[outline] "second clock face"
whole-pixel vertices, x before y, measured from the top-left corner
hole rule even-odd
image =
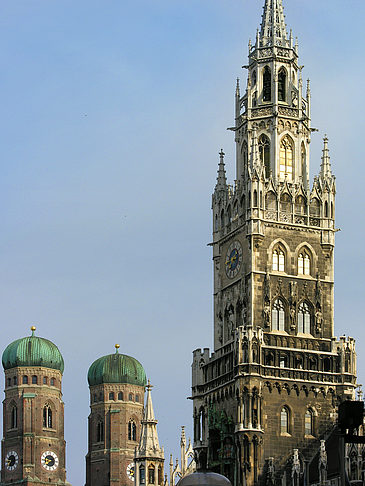
[[[16,451],[9,451],[6,455],[5,459],[5,463],[6,469],[10,470],[8,471],[13,471],[17,466],[19,462],[19,457]]]
[[[57,469],[59,462],[57,455],[52,451],[46,451],[42,454],[41,459],[41,463],[43,467],[49,471],[53,471]]]
[[[229,278],[234,278],[238,273],[240,269],[242,262],[242,249],[241,245],[238,241],[234,241],[229,247],[226,254],[225,263],[225,267],[226,273]]]
[[[135,467],[133,462],[129,464],[128,465],[126,470],[128,478],[132,481],[134,481],[135,471]]]

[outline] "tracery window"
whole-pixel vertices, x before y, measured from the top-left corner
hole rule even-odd
[[[14,405],[11,410],[11,428],[13,429],[17,428],[17,407]]]
[[[307,251],[304,250],[299,254],[298,259],[298,274],[303,275],[310,275],[311,269],[311,260],[309,255]]]
[[[46,428],[52,428],[52,410],[50,406],[48,405],[46,405],[43,409],[43,427]]]
[[[311,314],[310,309],[307,303],[306,302],[302,302],[299,307],[298,312],[298,333],[310,334],[311,332]]]
[[[284,406],[281,410],[280,419],[280,427],[281,433],[282,435],[289,434],[289,412],[287,408],[285,407]]]
[[[285,255],[282,249],[281,248],[277,248],[273,251],[272,262],[272,270],[275,271],[279,271],[284,272],[285,270]]]
[[[128,439],[134,441],[136,441],[136,437],[137,433],[136,425],[134,421],[130,421],[128,424]]]
[[[313,412],[309,409],[308,409],[305,414],[305,435],[314,435],[313,432]]]
[[[287,78],[285,69],[283,68],[279,71],[278,78],[278,100],[281,101],[285,102],[286,100],[286,78]]]
[[[282,139],[280,146],[280,165],[279,169],[280,175],[280,179],[284,180],[286,177],[289,182],[293,181],[292,180],[293,176],[293,146],[288,136]]]
[[[96,441],[99,442],[103,442],[104,440],[104,422],[100,419],[97,424],[96,431]]]
[[[272,330],[283,331],[285,330],[285,311],[284,304],[282,300],[278,298],[274,301],[272,309]]]
[[[265,135],[264,134],[259,137],[259,143],[258,141],[259,149],[260,159],[265,168],[265,175],[267,178],[270,177],[270,143],[269,138]]]
[[[270,69],[266,66],[264,69],[263,76],[263,99],[264,103],[265,101],[267,102],[271,101],[271,73]]]

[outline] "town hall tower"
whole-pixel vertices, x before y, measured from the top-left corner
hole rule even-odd
[[[309,80],[303,88],[302,71],[298,58],[298,44],[286,28],[282,0],[266,0],[261,25],[254,43],[249,42],[247,87],[242,96],[238,79],[235,94],[235,124],[233,128],[236,146],[236,179],[233,185],[228,184],[225,171],[224,152],[220,152],[217,181],[212,199],[213,223],[214,307],[214,352],[194,350],[192,390],[194,405],[194,448],[202,463],[206,461],[209,469],[224,474],[236,485],[286,484],[294,473],[303,478],[315,453],[335,423],[338,404],[346,398],[353,398],[356,385],[356,358],[353,338],[334,337],[334,256],[336,187],[328,150],[328,140],[325,135],[320,172],[309,185],[309,158],[311,135],[311,96]]]

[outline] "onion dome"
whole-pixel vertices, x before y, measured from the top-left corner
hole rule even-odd
[[[121,354],[118,353],[119,345],[115,345],[116,351],[114,354],[107,355],[100,358],[93,362],[88,371],[88,380],[89,386],[92,386],[107,383],[129,384],[142,386],[146,386],[146,374],[142,365],[134,358],[127,355]]]
[[[62,374],[64,370],[64,360],[59,350],[56,345],[47,339],[35,336],[35,332],[36,328],[32,325],[31,330],[33,335],[16,340],[8,345],[2,355],[2,362],[4,370],[6,370],[17,367],[27,367],[40,366],[52,369],[59,370]]]

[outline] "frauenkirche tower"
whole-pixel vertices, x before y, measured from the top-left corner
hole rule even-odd
[[[325,136],[320,174],[309,184],[309,150],[311,138],[311,95],[308,80],[304,95],[301,67],[298,61],[298,44],[286,30],[282,0],[266,0],[261,25],[254,44],[249,43],[247,88],[242,97],[237,80],[235,104],[236,179],[233,186],[227,183],[223,150],[220,154],[217,182],[212,198],[213,220],[214,304],[214,352],[210,354],[208,349],[194,351],[192,393],[194,404],[194,450],[207,460],[209,469],[225,474],[236,485],[282,484],[293,475],[293,463],[302,477],[320,444],[334,426],[338,404],[346,398],[353,398],[356,385],[356,358],[353,338],[341,337],[338,341],[334,335],[334,290],[335,178],[332,172],[327,141]]]

